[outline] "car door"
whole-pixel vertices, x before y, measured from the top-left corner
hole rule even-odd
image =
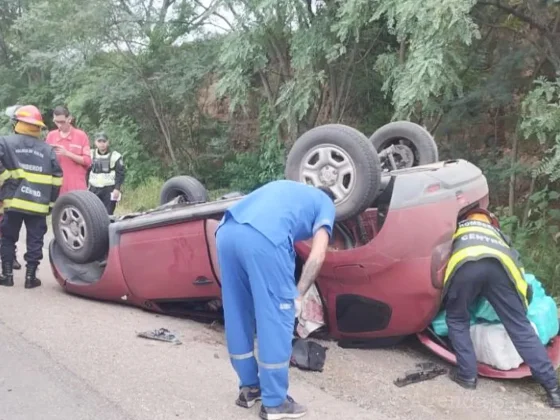
[[[138,225],[135,230],[122,233],[120,240],[120,255],[123,274],[132,294],[139,298],[149,300],[174,300],[216,298],[220,297],[220,287],[211,264],[206,236],[206,220],[188,220],[155,226],[149,226],[150,220],[146,219],[146,229]]]

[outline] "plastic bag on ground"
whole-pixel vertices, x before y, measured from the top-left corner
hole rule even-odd
[[[480,323],[471,326],[470,333],[476,355],[476,359],[480,362],[484,363],[501,370],[510,370],[519,367],[523,362],[523,360],[515,348],[507,332],[502,324],[490,323]],[[535,323],[531,323],[533,327],[536,331]]]

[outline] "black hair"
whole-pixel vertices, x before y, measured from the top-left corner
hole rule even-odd
[[[53,114],[56,116],[64,115],[65,117],[69,117],[70,114],[68,109],[64,106],[56,106],[53,111]]]
[[[335,195],[334,194],[330,188],[325,186],[316,187],[323,192],[334,202],[336,199]]]
[[[105,132],[101,132],[103,131],[95,133],[94,138],[95,141],[99,140],[103,140],[108,141],[108,137]]]

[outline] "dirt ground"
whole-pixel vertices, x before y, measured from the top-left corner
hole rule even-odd
[[[23,272],[17,272],[15,287],[0,289],[0,420],[28,420],[33,418],[65,420],[98,419],[168,420],[172,419],[209,420],[258,418],[258,408],[246,410],[234,406],[237,382],[228,358],[222,329],[197,322],[157,315],[121,305],[91,301],[64,293],[53,278],[46,257],[41,268],[42,288],[31,290],[23,289]],[[545,419],[558,414],[544,404],[544,393],[532,380],[500,381],[482,379],[476,391],[464,390],[444,376],[402,388],[395,387],[393,381],[421,361],[436,360],[412,340],[392,349],[374,350],[344,350],[332,342],[321,342],[329,348],[324,372],[305,372],[292,368],[290,394],[309,407],[308,419],[431,419],[526,419]],[[182,344],[177,345],[138,338],[135,333],[163,327],[179,334]],[[25,248],[23,242],[19,247],[21,256]]]

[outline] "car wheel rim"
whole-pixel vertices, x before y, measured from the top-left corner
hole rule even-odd
[[[178,190],[173,190],[171,194],[171,199],[167,200],[169,202],[174,200],[178,203],[189,203],[189,200],[186,194],[182,191],[177,189]]]
[[[63,209],[61,214],[59,226],[59,230],[64,240],[66,246],[71,249],[76,251],[82,249],[84,246],[87,235],[87,230],[85,220],[81,212],[76,207],[70,206]]]
[[[413,144],[408,139],[397,139],[386,143],[381,147],[380,152],[385,151],[387,159],[384,160],[383,167],[386,170],[393,170],[392,164],[388,155],[390,154],[395,163],[396,169],[404,169],[413,167],[417,161],[416,150]]]
[[[355,186],[356,178],[356,174],[355,163],[346,151],[339,147],[334,145],[327,145],[323,144],[312,149],[307,153],[302,160],[302,165],[300,171],[300,181],[317,186],[325,186],[330,188],[335,196],[335,204],[340,204],[346,201],[351,194]]]
[[[408,145],[402,144],[396,144],[393,154],[399,169],[404,168],[409,168],[413,166],[415,161],[415,157],[414,152]]]

